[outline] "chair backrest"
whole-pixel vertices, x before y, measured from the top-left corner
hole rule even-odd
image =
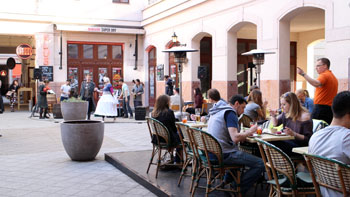
[[[190,143],[191,139],[189,134],[188,132],[189,126],[186,125],[182,123],[178,122],[177,121],[176,125],[178,129],[178,131],[181,131],[181,135],[179,135],[182,140],[187,143]]]
[[[305,159],[312,176],[315,188],[319,185],[341,192],[346,196],[350,196],[350,166],[343,163],[339,161],[320,156],[316,155],[308,154],[304,154]],[[316,179],[316,184],[315,182]]]
[[[323,120],[313,119],[312,118],[313,124],[313,133],[317,132],[319,130],[324,128],[328,126],[328,123]]]
[[[152,135],[156,135],[158,142],[160,141],[159,137],[163,138],[167,144],[171,143],[170,139],[170,135],[168,129],[159,121],[153,118],[147,118],[147,121],[151,137],[152,139]]]
[[[202,152],[204,152],[206,158],[204,162],[206,162],[209,167],[212,166],[211,160],[214,159],[211,155],[215,155],[215,160],[217,161],[218,165],[223,165],[222,149],[220,144],[219,143],[213,136],[206,132],[199,129],[193,128],[189,128],[191,129],[194,143],[194,145],[197,149],[197,153]]]
[[[180,106],[178,105],[172,105],[171,104],[170,109],[174,111],[179,111],[180,110]]]
[[[208,113],[210,112],[208,111],[212,108],[213,104],[211,103],[204,102],[204,99],[203,101],[202,108],[202,112],[201,113],[205,112]]]
[[[289,157],[288,155],[287,155],[281,150],[277,147],[263,140],[256,138],[258,139],[256,139],[258,143],[262,144],[265,153],[268,161],[267,160],[268,165],[267,165],[271,170],[275,180],[278,180],[278,174],[282,174],[286,176],[291,184],[291,188],[295,190],[296,188],[296,180],[295,169],[293,163]],[[278,181],[276,181],[276,183],[280,188]]]

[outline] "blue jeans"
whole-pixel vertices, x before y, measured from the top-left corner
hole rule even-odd
[[[61,102],[65,100],[68,100],[68,97],[62,97],[61,95],[60,100]]]
[[[127,103],[124,96],[123,99],[123,103],[124,117],[128,117],[128,112],[129,112],[131,117],[133,117],[133,113],[131,108],[130,105],[130,96],[131,95],[127,96],[127,101],[128,99]]]
[[[229,164],[227,165],[234,164],[243,165],[249,167],[249,170],[246,171],[242,174],[241,179],[241,183],[240,183],[242,194],[246,193],[258,179],[262,176],[262,172],[266,171],[265,170],[265,167],[262,159],[248,153],[237,150],[236,152],[226,153],[224,153],[224,164]],[[226,178],[228,176],[225,176],[225,180]]]

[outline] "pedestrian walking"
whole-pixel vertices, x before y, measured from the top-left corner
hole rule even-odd
[[[7,96],[9,96],[11,111],[12,112],[14,112],[14,106],[17,101],[17,93],[20,86],[19,85],[18,80],[14,80],[11,85],[10,84],[9,90],[7,94]]]
[[[49,85],[49,81],[45,79],[44,83],[39,86],[38,106],[40,109],[40,117],[38,118],[42,119],[49,118],[49,116],[47,116],[48,110],[47,94],[50,89]],[[44,111],[44,116],[43,114]]]
[[[139,106],[142,106],[142,94],[144,93],[143,86],[143,85],[138,78],[137,80],[136,78],[135,83],[135,84],[132,90],[133,97],[134,101],[134,106],[135,108]]]
[[[165,92],[168,96],[172,96],[173,94],[173,82],[172,78],[167,75],[163,76],[165,77]]]
[[[61,102],[68,99],[70,94],[71,88],[70,84],[70,80],[68,79],[64,85],[62,85],[60,91],[61,89],[61,95],[60,100]]]
[[[123,79],[119,79],[119,85],[122,85],[122,91],[119,98],[123,100],[123,104],[124,118],[128,118],[128,111],[130,114],[130,119],[134,118],[133,117],[133,113],[132,110],[130,106],[130,92],[128,86],[124,81]]]
[[[91,112],[95,110],[95,103],[93,98],[93,94],[95,89],[95,83],[91,81],[91,77],[90,74],[87,74],[85,77],[85,81],[82,82],[80,92],[80,96],[82,100],[88,101],[89,104],[88,105],[87,119],[90,120]]]
[[[336,78],[333,74],[329,69],[330,67],[330,63],[329,59],[325,58],[319,58],[316,63],[316,70],[319,75],[317,79],[314,79],[307,75],[301,68],[297,67],[297,72],[306,79],[306,81],[316,88],[314,99],[314,107],[312,113],[312,119],[318,119],[326,121],[329,125],[332,122],[333,114],[331,108],[332,102],[334,98],[337,94],[338,86],[338,82]]]

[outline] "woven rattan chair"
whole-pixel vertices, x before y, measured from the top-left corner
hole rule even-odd
[[[319,186],[321,186],[343,193],[343,196],[350,196],[350,166],[336,160],[327,158],[321,156],[308,154],[304,154],[305,159],[313,181],[313,183],[316,189],[317,196],[321,196]]]
[[[192,188],[195,177],[196,169],[195,170],[196,162],[196,161],[194,157],[193,148],[193,142],[190,132],[189,134],[190,131],[188,126],[182,123],[176,123],[176,125],[178,129],[178,131],[181,131],[181,133],[179,133],[180,140],[183,147],[184,153],[185,154],[184,157],[185,159],[183,164],[182,169],[178,182],[178,186],[180,186],[182,180],[185,175],[189,175],[185,173],[187,168],[192,161],[192,168],[190,176],[192,177],[190,188],[190,193],[192,190]]]
[[[197,168],[199,173],[196,176],[196,181],[192,192],[192,196],[194,196],[196,188],[198,187],[200,178],[204,175],[206,175],[207,184],[205,188],[206,190],[206,197],[211,192],[215,190],[234,192],[241,196],[240,189],[240,181],[241,173],[243,166],[239,165],[224,165],[223,158],[222,149],[218,141],[212,136],[210,134],[195,128],[190,128],[193,139],[193,143],[195,148],[195,155],[200,163]],[[233,178],[237,185],[237,189],[231,188],[224,188],[224,176],[226,172],[230,174]],[[231,172],[235,170],[235,173]]]
[[[313,123],[313,133],[317,132],[319,130],[324,128],[328,126],[328,123],[323,120],[312,119]]]
[[[151,143],[153,144],[153,148],[150,161],[147,169],[147,173],[148,173],[151,165],[157,165],[156,174],[156,179],[158,176],[158,172],[161,165],[166,164],[166,159],[170,157],[172,160],[173,158],[173,151],[176,147],[172,141],[171,142],[170,134],[167,128],[159,121],[153,118],[147,118],[147,122],[151,139],[157,138],[156,139],[156,143]],[[157,163],[156,161],[154,164],[153,160],[156,155],[158,155]],[[164,150],[163,154],[162,155],[162,150]]]
[[[281,150],[277,147],[265,141],[260,139],[256,139],[259,147],[263,150],[262,156],[268,176],[269,180],[267,181],[271,187],[269,196],[275,196],[290,195],[295,196],[299,195],[316,194],[315,189],[312,184],[312,180],[309,173],[300,172],[296,173],[295,168],[291,159]]]

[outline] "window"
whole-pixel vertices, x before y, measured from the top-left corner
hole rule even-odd
[[[115,59],[121,59],[122,57],[122,47],[119,45],[113,45],[112,48],[112,58]]]
[[[77,59],[78,57],[78,45],[76,44],[68,44],[68,58],[71,59]]]
[[[86,59],[93,59],[93,45],[83,45],[83,57]]]
[[[113,0],[113,3],[129,3],[129,0]]]
[[[98,59],[107,59],[107,45],[98,45]]]

